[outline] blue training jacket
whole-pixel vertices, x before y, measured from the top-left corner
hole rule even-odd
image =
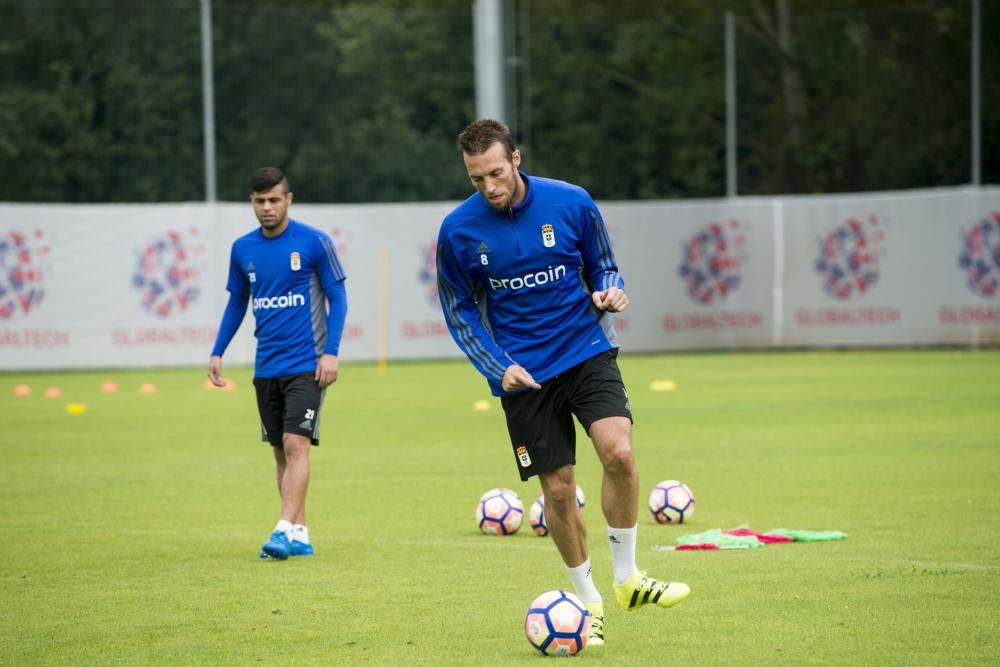
[[[212,353],[221,356],[239,327],[249,303],[255,317],[257,345],[254,377],[273,378],[315,370],[320,354],[338,354],[347,307],[344,285],[345,275],[329,236],[320,230],[290,218],[287,228],[277,237],[265,237],[259,228],[235,240],[231,248],[229,274],[226,288],[230,296]]]
[[[478,371],[486,377],[494,396],[502,396],[501,380],[506,368],[515,363],[524,367],[540,383],[616,345],[610,315],[593,308],[591,292],[624,287],[600,213],[586,190],[562,181],[520,174],[528,188],[523,202],[505,212],[495,211],[477,191],[449,214],[442,223],[437,244],[437,266],[440,302],[451,335]]]

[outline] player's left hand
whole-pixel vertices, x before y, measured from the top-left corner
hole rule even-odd
[[[537,390],[541,388],[528,371],[520,365],[513,364],[506,369],[501,381],[501,386],[504,391],[511,392],[525,387]]]
[[[316,370],[315,379],[319,388],[323,389],[336,381],[339,373],[339,360],[336,355],[324,354],[320,358]]]
[[[227,383],[226,382],[222,375],[222,361],[221,356],[215,355],[210,357],[210,362],[208,372],[208,376],[213,385],[220,387],[225,387]]]
[[[620,312],[626,309],[630,303],[629,299],[624,291],[616,287],[612,287],[605,290],[592,293],[593,304],[599,309],[611,312]]]

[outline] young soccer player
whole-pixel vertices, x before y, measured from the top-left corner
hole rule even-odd
[[[236,240],[232,246],[227,287],[229,298],[210,359],[208,374],[214,385],[223,386],[222,355],[243,320],[248,303],[252,304],[257,342],[254,381],[263,439],[271,445],[275,461],[281,508],[280,518],[268,540],[263,545],[260,556],[282,560],[292,556],[313,555],[314,551],[306,524],[306,497],[310,473],[309,446],[319,444],[319,418],[326,387],[338,379],[339,366],[338,355],[347,306],[343,271],[330,238],[325,233],[288,217],[293,195],[285,175],[275,167],[258,168],[250,180],[251,202],[260,227]]]

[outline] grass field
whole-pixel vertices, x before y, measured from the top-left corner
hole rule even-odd
[[[475,501],[489,487],[510,486],[529,504],[538,494],[537,483],[518,481],[499,405],[478,413],[472,403],[489,397],[484,381],[465,362],[394,364],[383,378],[372,364],[345,365],[323,411],[323,444],[314,452],[308,517],[317,556],[280,562],[258,560],[259,548],[278,516],[271,452],[259,441],[249,369],[228,369],[237,386],[230,392],[205,390],[203,370],[0,375],[0,432],[4,448],[2,497],[5,555],[0,574],[0,664],[229,664],[536,665],[543,659],[523,638],[523,610],[538,593],[570,585],[551,541],[526,529],[503,539],[479,534],[473,519]],[[985,665],[1000,660],[1000,351],[939,350],[624,356],[622,366],[636,418],[635,441],[641,481],[639,564],[653,575],[689,583],[692,596],[674,610],[644,609],[630,614],[607,603],[608,644],[572,659],[592,664]],[[680,534],[747,524],[761,532],[775,528],[846,531],[847,541],[774,545],[749,551],[653,552],[651,544],[670,544]],[[596,579],[610,604],[610,561],[598,504],[600,471],[587,440],[581,440],[578,467]],[[685,481],[699,501],[692,524],[659,527],[643,507],[651,485],[668,477]],[[670,379],[674,391],[651,392],[651,382]],[[67,414],[70,402],[87,404],[86,414]],[[64,390],[61,399],[43,397],[50,385]],[[105,380],[118,382],[118,393],[101,393]],[[31,396],[15,397],[14,386],[30,385]],[[156,384],[156,394],[138,393],[145,382]]]

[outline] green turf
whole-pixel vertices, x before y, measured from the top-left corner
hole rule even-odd
[[[489,396],[484,383],[465,362],[396,364],[381,378],[373,365],[346,365],[323,410],[323,445],[314,453],[308,517],[318,556],[279,563],[258,560],[258,549],[277,519],[277,497],[269,448],[259,443],[249,370],[235,369],[236,391],[206,391],[203,370],[0,375],[0,430],[5,451],[0,496],[5,560],[0,572],[0,664],[324,664],[529,665],[541,660],[522,636],[523,611],[536,594],[569,584],[551,541],[525,530],[504,539],[479,534],[472,518],[477,497],[492,486],[511,486],[530,505],[538,484],[518,482],[499,405],[477,413],[472,403]],[[671,477],[688,483],[698,498],[691,524],[660,527],[640,508],[639,566],[693,586],[692,596],[676,609],[627,612],[607,605],[608,643],[602,650],[587,649],[575,660],[605,664],[995,665],[1000,642],[1000,350],[772,353],[624,357],[621,364],[633,404],[642,503],[654,483]],[[755,529],[843,530],[850,535],[844,542],[774,545],[751,551],[653,552],[680,534],[745,524]],[[610,603],[610,566],[598,504],[599,466],[584,440],[577,475],[589,499],[585,511],[597,581]],[[674,380],[675,391],[652,392],[653,380]],[[85,415],[66,414],[68,401],[87,404]],[[98,390],[106,378],[121,385],[116,395]],[[33,387],[28,397],[13,396],[19,382]],[[44,398],[48,386],[61,387],[63,398]],[[143,382],[156,383],[157,394],[139,394]]]

